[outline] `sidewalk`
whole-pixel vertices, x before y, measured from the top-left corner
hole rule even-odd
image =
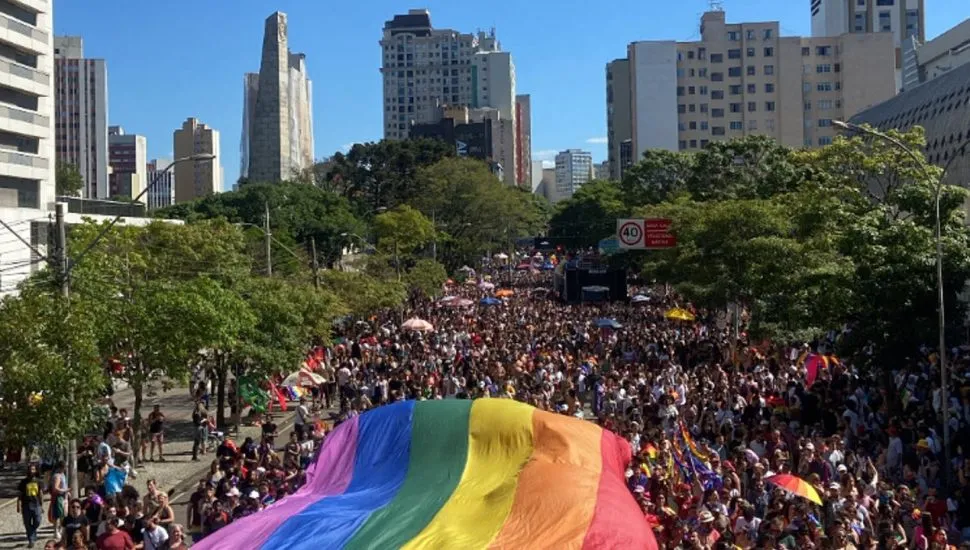
[[[175,501],[187,487],[192,487],[209,468],[214,455],[209,453],[196,463],[191,460],[193,430],[191,416],[194,404],[186,387],[179,387],[144,399],[143,416],[151,412],[153,405],[157,403],[166,416],[165,449],[166,462],[143,462],[137,469],[137,479],[129,478],[128,483],[144,494],[147,479],[156,479],[161,490],[165,491],[174,490],[173,504],[181,504]],[[26,547],[21,517],[16,511],[16,489],[25,472],[25,465],[21,464],[0,473],[0,550]],[[130,417],[133,413],[134,394],[129,388],[116,389],[113,399],[116,407],[128,409]],[[281,434],[289,430],[292,425],[295,407],[290,406],[287,413],[280,413],[276,420]],[[247,436],[259,439],[261,428],[251,426],[243,426],[241,435],[232,437],[241,441]],[[52,528],[45,520],[40,535],[38,547],[43,547],[42,542],[53,536]],[[216,400],[210,399],[210,414],[215,414]],[[184,514],[175,516],[179,522],[184,521]],[[227,421],[232,419],[227,407],[226,412]]]

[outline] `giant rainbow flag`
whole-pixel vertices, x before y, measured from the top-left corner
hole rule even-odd
[[[309,468],[307,484],[296,493],[254,515],[239,520],[202,540],[194,548],[203,550],[224,549],[300,550],[319,549],[525,549],[657,549],[651,528],[625,485],[624,473],[632,457],[628,442],[590,422],[538,410],[523,403],[505,399],[465,400],[408,401],[377,408],[338,426],[327,438],[316,462]]]

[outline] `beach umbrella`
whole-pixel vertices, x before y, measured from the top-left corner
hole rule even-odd
[[[647,296],[641,294],[639,295],[635,295],[631,300],[632,303],[636,304],[649,302],[650,298]]]
[[[495,288],[494,284],[490,282],[484,282],[478,285],[480,289],[486,291],[491,290]]]
[[[595,323],[597,327],[602,328],[621,329],[622,325],[614,319],[602,318],[597,319]]]
[[[467,273],[474,273],[475,271],[474,269],[466,265],[465,265],[460,268],[459,267],[459,271]]]
[[[476,280],[472,279],[469,279],[464,283],[468,286],[474,286],[477,284]]]
[[[485,306],[491,306],[498,305],[502,303],[499,299],[492,297],[487,297],[480,300],[479,304]]]
[[[450,286],[455,284],[455,281],[452,279],[447,279],[445,283],[446,285]]]
[[[428,321],[417,318],[412,318],[402,323],[402,329],[420,332],[430,332],[434,330],[433,325]]]
[[[511,289],[501,289],[497,291],[496,290],[495,296],[499,298],[508,297],[510,297],[514,295],[514,291]]]
[[[494,255],[494,258],[501,260],[504,260],[509,258],[510,257],[506,254],[501,252]]]
[[[792,494],[806,499],[821,506],[822,502],[818,493],[814,487],[806,481],[796,476],[789,474],[777,474],[764,480]]]
[[[526,261],[518,264],[515,269],[518,270],[528,270],[532,268],[532,266],[531,262]]]
[[[458,296],[448,295],[450,296],[445,296],[440,299],[438,303],[444,304],[448,304],[446,303],[454,301],[460,298]]]
[[[443,304],[445,307],[456,308],[468,307],[474,304],[472,300],[464,298],[453,300]]]
[[[685,309],[681,308],[674,308],[669,310],[665,313],[665,317],[670,320],[689,321],[695,321],[695,316],[691,312]]]

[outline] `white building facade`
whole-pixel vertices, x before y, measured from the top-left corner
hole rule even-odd
[[[557,154],[555,160],[555,196],[558,201],[572,196],[579,187],[593,179],[593,165],[591,153],[577,149],[570,149]]]
[[[87,198],[100,198],[105,199],[109,197],[108,120],[108,95],[106,62],[102,59],[88,59],[84,57],[82,38],[76,36],[54,37],[56,157],[58,161],[76,166],[84,181],[81,196]]]
[[[147,195],[147,208],[151,210],[162,208],[175,204],[175,175],[172,170],[162,171],[171,164],[172,159],[156,159],[148,162],[146,167],[147,177],[147,181],[152,185]]]

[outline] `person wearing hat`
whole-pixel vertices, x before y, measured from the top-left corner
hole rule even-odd
[[[133,550],[135,547],[135,543],[127,532],[120,529],[125,522],[120,518],[115,517],[106,520],[104,532],[98,536],[96,543],[99,550]]]
[[[699,543],[705,548],[713,548],[721,536],[720,532],[715,528],[714,523],[715,519],[713,514],[705,508],[698,514],[700,524],[696,532]]]

